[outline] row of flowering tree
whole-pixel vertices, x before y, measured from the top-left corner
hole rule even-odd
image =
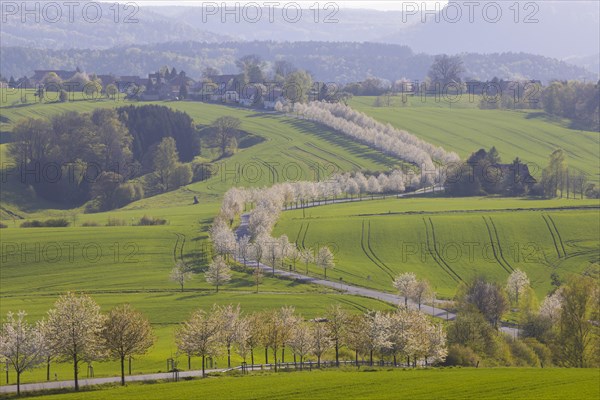
[[[175,332],[176,343],[180,352],[188,357],[188,368],[191,368],[191,357],[201,357],[204,377],[207,357],[227,356],[227,368],[232,368],[232,354],[236,354],[245,362],[255,363],[255,351],[263,350],[266,364],[271,356],[274,371],[291,354],[294,362],[301,366],[307,358],[315,359],[318,368],[326,355],[335,353],[335,364],[340,365],[340,349],[345,348],[353,352],[356,363],[361,355],[372,365],[375,357],[394,361],[406,360],[406,364],[416,366],[419,361],[425,364],[444,360],[446,353],[446,338],[441,325],[435,324],[422,313],[404,308],[389,312],[369,311],[363,314],[351,314],[337,305],[332,305],[321,317],[307,320],[290,306],[247,314],[237,305],[215,305],[210,309],[197,309]],[[75,390],[79,390],[79,366],[81,362],[120,360],[121,383],[125,384],[125,358],[146,354],[153,344],[154,338],[150,324],[144,316],[127,304],[115,307],[106,314],[101,313],[100,307],[90,296],[67,293],[59,298],[45,318],[34,324],[27,323],[25,311],[16,315],[9,312],[0,331],[0,356],[7,360],[17,374],[17,388],[20,395],[21,374],[25,371],[37,367],[51,359],[61,362],[70,362],[73,366]]]
[[[375,358],[392,360],[396,366],[400,360],[405,360],[406,364],[415,366],[420,362],[427,364],[443,361],[446,354],[446,337],[441,325],[432,323],[429,318],[417,311],[401,308],[392,312],[370,311],[363,314],[350,314],[338,305],[331,306],[323,317],[307,320],[289,306],[245,315],[239,306],[215,306],[210,310],[198,310],[177,330],[176,337],[178,349],[189,358],[194,356],[201,357],[203,376],[206,368],[206,359],[227,354],[227,368],[232,368],[231,358],[233,351],[245,362],[255,363],[255,352],[262,349],[267,365],[271,356],[273,368],[276,372],[279,364],[292,361],[285,356],[291,353],[293,362],[301,367],[308,356],[315,360],[318,368],[326,354],[335,354],[335,364],[340,365],[340,349],[344,347],[354,353],[356,363],[361,355],[372,365]]]
[[[367,177],[361,173],[336,174],[326,181],[316,182],[294,182],[279,184],[266,188],[232,188],[225,193],[219,214],[215,219],[210,231],[210,237],[217,255],[229,261],[233,257],[247,265],[250,260],[258,264],[264,262],[273,268],[273,274],[277,266],[283,267],[286,259],[295,270],[297,262],[303,262],[308,270],[308,264],[313,262],[323,269],[326,278],[328,269],[334,266],[333,256],[330,249],[325,246],[315,249],[301,248],[295,243],[290,243],[288,237],[284,235],[278,238],[270,236],[282,210],[291,207],[305,207],[309,205],[346,196],[352,197],[368,193],[403,193],[406,186],[419,187],[419,178],[413,173],[406,174],[398,169],[387,174],[374,175]],[[237,237],[231,227],[235,219],[248,209],[252,209],[247,216],[247,230]],[[260,272],[257,267],[257,283]]]
[[[80,363],[107,360],[120,360],[121,383],[125,385],[125,360],[133,356],[145,354],[155,342],[150,323],[143,315],[127,304],[115,307],[106,314],[101,314],[99,305],[89,296],[68,293],[59,297],[52,309],[48,311],[46,317],[34,324],[27,322],[25,311],[19,311],[16,315],[9,312],[0,330],[0,354],[14,370],[17,376],[17,393],[20,394],[20,379],[23,372],[46,363],[48,372],[51,359],[72,363],[73,369],[75,390],[79,390],[78,376]]]
[[[297,116],[323,124],[344,135],[348,136],[382,152],[413,164],[426,171],[435,171],[435,163],[449,164],[457,162],[461,159],[456,153],[447,151],[440,147],[435,146],[405,131],[399,130],[388,124],[381,123],[366,115],[340,103],[335,104],[324,102],[311,102],[306,104],[298,103],[287,106],[278,105],[277,110],[297,115]],[[428,183],[433,183],[435,176],[428,175]]]

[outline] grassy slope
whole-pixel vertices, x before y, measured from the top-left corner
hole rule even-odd
[[[315,128],[313,124],[270,114],[255,114],[251,111],[207,104],[171,102],[163,104],[189,113],[197,124],[208,124],[219,116],[232,115],[242,119],[242,129],[267,138],[266,142],[240,152],[219,164],[220,171],[213,179],[131,204],[124,209],[98,214],[84,214],[79,210],[60,210],[42,201],[28,200],[26,191],[2,184],[2,205],[27,218],[65,217],[75,219],[74,226],[63,229],[18,229],[20,221],[6,220],[10,228],[2,230],[3,257],[0,272],[0,315],[10,310],[25,309],[33,320],[42,317],[55,300],[57,295],[67,290],[83,290],[91,293],[105,310],[118,303],[129,302],[147,314],[157,331],[158,342],[150,354],[134,364],[135,372],[153,372],[164,368],[164,360],[174,353],[173,329],[196,307],[208,307],[214,303],[239,303],[248,311],[295,304],[299,311],[309,317],[321,315],[329,304],[340,302],[348,309],[387,308],[387,304],[360,298],[346,298],[320,288],[267,278],[260,286],[260,294],[255,294],[252,279],[247,274],[235,273],[233,281],[216,296],[200,274],[187,285],[185,294],[178,293],[176,285],[168,280],[177,234],[186,235],[184,257],[201,271],[206,265],[206,228],[218,210],[220,194],[233,185],[268,185],[281,180],[300,171],[302,179],[315,179],[314,164],[320,165],[320,174],[344,170],[363,169],[384,170],[398,163],[366,147],[340,140],[330,131]],[[93,102],[82,101],[66,104],[39,104],[22,107],[1,108],[2,115],[11,121],[1,129],[6,130],[18,119],[26,117],[48,117],[67,110],[86,112],[98,107],[116,107],[124,104],[110,101]],[[104,225],[109,217],[121,219],[128,225],[145,214],[168,219],[169,225],[156,227],[81,227],[82,223],[90,221]],[[113,363],[96,364],[96,376],[113,374],[118,370]],[[252,168],[260,174],[259,179],[249,173],[237,175],[230,173],[236,166]],[[42,380],[45,375],[42,368],[23,376],[26,381]],[[69,365],[58,365],[56,370],[61,378],[69,375]],[[191,205],[194,194],[200,198],[201,205]],[[276,174],[272,176],[265,162],[275,166]],[[6,145],[2,145],[2,161],[6,162]]]
[[[226,115],[237,117],[242,120],[241,129],[266,138],[265,142],[239,152],[230,158],[217,162],[215,176],[207,181],[194,184],[175,192],[167,194],[156,199],[144,200],[130,207],[151,207],[158,205],[188,204],[195,194],[207,200],[216,201],[214,196],[222,193],[232,186],[264,186],[287,180],[315,180],[335,172],[353,170],[376,170],[383,171],[400,165],[399,161],[381,154],[363,145],[344,140],[332,131],[309,122],[284,117],[276,114],[256,113],[250,110],[193,102],[159,102],[154,104],[166,105],[174,109],[188,112],[196,124],[208,125],[218,117]],[[87,112],[99,107],[119,107],[128,103],[109,101],[81,101],[70,103],[41,104],[15,108],[0,108],[2,116],[9,119],[10,123],[3,126],[3,130],[9,129],[19,119],[29,117],[48,117],[69,110]],[[22,188],[4,185],[2,197],[2,205],[31,212],[39,209],[45,212],[51,205],[28,198],[27,194]],[[2,162],[7,163],[6,151],[2,151]]]
[[[401,272],[411,271],[431,282],[440,296],[452,297],[458,282],[451,277],[453,271],[465,281],[481,274],[498,281],[504,281],[509,273],[503,266],[522,269],[527,272],[539,296],[544,295],[550,287],[550,274],[555,271],[564,276],[574,272],[580,272],[592,261],[597,261],[600,236],[597,227],[600,220],[597,200],[559,200],[547,201],[504,199],[392,199],[314,208],[306,210],[306,218],[302,218],[302,211],[289,211],[284,213],[276,228],[276,234],[286,234],[301,246],[314,247],[329,245],[335,251],[336,267],[327,274],[332,279],[339,279],[361,285],[391,291],[391,276]],[[494,222],[505,260],[497,261],[494,256],[484,216]],[[558,251],[542,215],[550,215],[556,225],[567,254],[565,258],[556,234]],[[439,266],[429,252],[428,241],[432,247],[434,231],[438,250],[450,268]],[[589,207],[595,207],[573,210],[551,209],[557,207]],[[369,222],[371,227],[370,248],[368,234]],[[494,238],[493,225],[487,220]],[[312,273],[323,274],[315,268]]]
[[[188,399],[198,398],[257,399],[267,398],[272,399],[398,399],[402,398],[421,399],[545,399],[543,400],[570,398],[576,393],[576,397],[582,399],[596,399],[600,395],[597,370],[521,369],[451,369],[445,370],[416,370],[367,372],[345,371],[323,371],[271,374],[241,377],[227,377],[188,382],[141,385],[84,393],[47,396],[42,398],[71,400],[84,399],[103,399],[114,395],[121,399],[141,399],[148,400],[170,398]]]
[[[463,158],[480,148],[496,147],[505,162],[509,162],[517,156],[529,163],[535,164],[537,168],[531,165],[532,174],[537,177],[541,176],[541,171],[547,164],[548,155],[557,148],[562,148],[567,152],[570,166],[587,173],[590,181],[597,183],[600,179],[600,134],[596,132],[577,131],[547,121],[541,113],[522,111],[488,110],[473,109],[473,103],[468,103],[466,95],[463,101],[451,108],[429,98],[423,103],[418,99],[413,99],[406,108],[398,106],[399,100],[393,107],[373,107],[374,97],[354,97],[350,103],[352,107],[371,116],[380,121],[408,131],[429,142],[442,146],[448,150],[456,151]]]

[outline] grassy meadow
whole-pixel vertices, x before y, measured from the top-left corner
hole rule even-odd
[[[391,283],[394,276],[402,272],[415,272],[418,277],[428,279],[440,297],[451,298],[460,282],[482,275],[497,281],[505,281],[512,270],[519,268],[527,273],[538,296],[544,296],[550,288],[550,273],[555,272],[564,277],[583,271],[591,262],[598,262],[600,236],[598,225],[600,221],[599,204],[598,200],[537,200],[490,198],[450,199],[438,198],[392,198],[385,200],[378,200],[323,206],[305,210],[305,218],[301,210],[286,211],[276,226],[276,234],[286,234],[301,247],[312,248],[328,245],[335,251],[336,267],[327,273],[330,278],[387,291],[393,291]],[[320,269],[308,267],[313,275],[324,274]]]
[[[267,373],[244,376],[215,378],[175,383],[132,384],[127,387],[78,393],[49,395],[42,398],[71,400],[86,399],[105,399],[107,395],[121,399],[140,399],[149,400],[169,398],[188,399],[201,397],[206,398],[225,398],[233,400],[301,398],[322,399],[338,398],[351,399],[397,399],[401,398],[422,399],[465,399],[469,398],[490,399],[562,399],[575,396],[580,399],[596,399],[600,394],[600,388],[597,383],[599,375],[597,370],[550,369],[453,369],[431,370],[377,370],[368,368],[364,370],[318,371],[271,374]]]
[[[490,110],[477,110],[478,98],[470,101],[469,96],[463,95],[458,103],[436,102],[435,98],[410,98],[404,107],[401,97],[396,97],[389,107],[374,107],[375,97],[355,97],[349,102],[350,106],[384,123],[389,123],[395,127],[406,130],[426,141],[456,152],[464,158],[480,148],[496,147],[505,163],[509,163],[517,156],[529,165],[531,174],[537,178],[541,177],[541,171],[547,165],[549,153],[561,147],[567,153],[569,166],[586,173],[589,181],[597,184],[600,180],[600,161],[598,150],[600,143],[600,133],[568,129],[566,121],[548,120],[544,113],[537,110],[524,111]]]
[[[354,313],[370,309],[390,309],[392,305],[364,298],[345,296],[330,289],[265,277],[256,294],[252,276],[236,269],[232,281],[217,294],[201,275],[210,257],[207,229],[219,208],[221,195],[232,186],[267,186],[287,180],[316,180],[338,171],[386,171],[403,163],[341,136],[323,126],[277,114],[195,102],[132,103],[159,104],[187,112],[200,127],[226,115],[241,118],[242,129],[266,140],[217,163],[214,177],[155,197],[142,199],[119,210],[86,215],[81,208],[69,210],[36,198],[33,192],[9,179],[1,183],[0,220],[9,227],[0,231],[2,248],[0,275],[0,314],[25,309],[31,321],[42,318],[60,294],[70,290],[88,292],[104,310],[127,301],[147,315],[153,325],[157,341],[149,354],[133,361],[133,373],[164,372],[167,358],[176,356],[173,331],[194,309],[239,302],[246,313],[291,304],[307,318],[319,317],[330,304],[338,303]],[[327,275],[332,279],[392,292],[391,275],[408,270],[430,281],[440,297],[451,298],[459,282],[482,273],[495,280],[505,280],[511,267],[525,269],[540,297],[550,288],[550,274],[555,271],[564,276],[582,271],[591,261],[599,261],[598,200],[394,198],[315,208],[284,212],[273,235],[286,234],[302,248],[328,244],[335,251],[336,267]],[[595,371],[543,370],[503,370],[486,373],[476,370],[353,372],[323,372],[256,376],[252,378],[226,378],[176,384],[133,385],[110,394],[119,398],[192,398],[199,392],[208,397],[226,398],[327,398],[334,394],[350,398],[372,398],[374,387],[395,397],[410,393],[411,398],[463,398],[487,394],[486,398],[558,398],[573,391],[592,398],[598,391],[590,383]],[[354,98],[351,106],[464,156],[481,147],[496,146],[506,162],[514,156],[545,166],[547,155],[558,145],[568,151],[570,165],[588,172],[591,181],[598,181],[598,134],[574,131],[523,112],[482,111],[465,102],[450,109],[441,105],[387,108],[372,107],[373,98]],[[4,168],[11,163],[6,144],[13,125],[23,117],[47,118],[66,111],[88,112],[100,107],[121,107],[130,102],[107,100],[39,104],[31,95],[22,103],[15,94],[0,93],[0,162]],[[167,278],[175,261],[182,258],[195,266],[197,274],[183,292]],[[71,221],[70,228],[18,228],[24,220],[64,217]],[[96,377],[118,374],[117,362],[94,363]],[[134,226],[143,215],[167,219],[164,226]],[[45,380],[45,367],[23,374],[23,383]],[[56,364],[51,369],[61,379],[71,379],[71,365]],[[107,392],[50,396],[58,398],[106,398]],[[122,221],[122,226],[105,226],[110,218]],[[308,265],[311,275],[323,274],[313,265]],[[195,195],[201,200],[199,205],[191,204]],[[262,351],[257,351],[257,362],[262,362]],[[199,368],[198,360],[193,360],[192,367]],[[219,366],[225,365],[222,357],[217,360]],[[85,378],[85,364],[80,375]]]

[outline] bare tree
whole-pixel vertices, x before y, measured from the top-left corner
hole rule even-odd
[[[322,355],[332,347],[333,343],[331,339],[326,325],[322,322],[317,322],[312,323],[312,336],[313,340],[312,347],[312,352],[317,358],[317,365],[320,369],[321,359]]]
[[[229,116],[224,116],[217,119],[213,122],[212,126],[215,130],[216,134],[216,140],[221,152],[221,156],[225,155],[228,148],[230,147],[235,136],[235,133],[239,128],[242,122],[237,118]]]
[[[435,57],[434,61],[429,70],[428,75],[433,84],[439,84],[443,88],[449,84],[461,84],[462,80],[461,76],[464,72],[464,68],[462,60],[459,56],[450,56],[443,54]]]
[[[304,357],[309,354],[313,352],[313,342],[312,331],[309,325],[303,322],[299,322],[293,329],[289,343],[289,345],[295,355],[299,357],[300,361],[300,369],[303,369],[303,365]]]
[[[338,304],[329,307],[328,311],[326,315],[327,320],[326,325],[330,337],[334,344],[335,350],[336,364],[339,368],[339,351],[340,347],[343,343],[342,341],[345,335],[345,327],[348,321],[348,313]]]
[[[111,310],[106,318],[102,332],[103,344],[107,351],[109,356],[120,361],[121,371],[121,384],[125,386],[125,358],[145,354],[154,343],[154,339],[150,323],[141,313],[137,311],[129,304],[125,304],[116,307]]]

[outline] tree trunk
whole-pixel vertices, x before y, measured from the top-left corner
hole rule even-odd
[[[74,354],[73,357],[73,367],[74,377],[75,391],[79,391],[78,372],[78,363],[77,354]]]
[[[229,344],[227,347],[227,356],[228,368],[231,368],[231,348]]]
[[[202,376],[204,379],[205,375],[205,355],[203,355],[202,358]]]
[[[191,370],[191,355],[188,355],[187,360],[188,358],[188,370]]]
[[[374,365],[373,364],[373,350],[371,350],[370,353],[370,366]]]
[[[254,355],[253,348],[250,349],[251,353],[251,362],[253,368],[254,365]]]
[[[397,361],[396,354],[394,354],[393,357],[394,366],[396,367],[397,365]]]
[[[20,396],[21,393],[20,388],[20,378],[21,372],[19,371],[17,371],[17,396]]]
[[[120,357],[121,371],[121,385],[124,386],[125,384],[125,357],[123,356]]]
[[[285,363],[285,345],[283,345],[282,350],[282,357],[281,362],[284,363]]]
[[[318,368],[320,368],[321,358],[320,354],[318,357],[317,369]]]
[[[47,359],[46,374],[47,375],[46,377],[47,381],[50,381],[50,363],[51,359],[48,355]]]
[[[337,339],[336,338],[335,345],[335,352],[336,362],[336,366],[339,367],[339,343]]]
[[[270,363],[268,361],[268,347],[265,347],[265,364],[266,364]]]

